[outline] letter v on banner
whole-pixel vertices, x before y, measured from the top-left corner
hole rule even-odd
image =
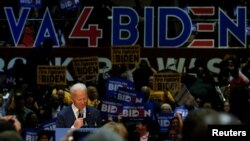
[[[79,39],[83,39],[87,38],[88,40],[88,46],[91,47],[97,47],[98,45],[98,39],[102,38],[102,33],[103,35],[102,29],[100,29],[98,28],[98,24],[89,24],[88,28],[86,29],[83,28],[91,13],[93,9],[93,7],[84,7],[80,15],[69,36],[69,38]]]
[[[22,33],[26,22],[30,11],[30,8],[22,8],[21,10],[19,19],[17,17],[16,19],[13,11],[13,8],[11,7],[5,7],[4,9],[5,13],[10,29],[11,33],[15,46],[15,48],[18,44],[21,36],[21,32]],[[16,20],[17,18],[18,20]]]

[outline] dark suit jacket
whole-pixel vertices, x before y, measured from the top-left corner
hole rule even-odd
[[[64,108],[58,113],[56,123],[56,128],[69,128],[73,125],[76,118],[73,111],[72,106],[73,105],[71,105]],[[87,122],[87,127],[92,128],[98,127],[101,126],[101,115],[100,111],[95,108],[90,106],[86,106],[86,118],[83,120]]]

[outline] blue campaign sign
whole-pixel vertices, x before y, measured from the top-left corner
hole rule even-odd
[[[143,93],[139,91],[132,90],[124,88],[120,88],[122,87],[118,88],[118,92],[116,98],[118,100],[123,102],[134,103],[142,103],[143,101]]]
[[[86,135],[97,131],[100,128],[82,128],[78,129],[68,128],[56,128],[55,135],[55,137],[56,141],[61,141],[64,137],[65,139],[66,135],[70,133],[71,132],[72,132],[72,136],[76,137],[74,139],[74,141],[82,140],[80,141],[82,141]]]
[[[145,103],[137,104],[127,103],[123,103],[122,110],[122,117],[127,118],[130,120],[138,120],[136,121],[143,120],[145,118],[151,117],[155,114],[152,113],[154,112],[153,109],[153,103]]]
[[[55,141],[55,131],[49,131],[41,129],[35,128],[25,128],[23,131],[23,137],[25,141],[36,141],[43,136],[47,136],[48,140],[51,141]]]
[[[183,106],[179,106],[175,108],[174,113],[178,113],[176,112],[180,113],[183,120],[185,119],[188,113],[188,111],[189,111],[187,106],[181,105]]]
[[[134,84],[134,83],[128,80],[119,78],[117,78],[111,77],[107,79],[106,88],[107,88],[106,93],[108,97],[117,97],[118,90],[119,88],[123,88],[133,90],[135,89]]]
[[[24,137],[23,137],[25,141],[36,141],[38,138],[38,134],[39,130],[37,129],[32,129],[34,128],[30,129],[24,129],[23,132]]]
[[[41,3],[42,0],[19,0],[19,6],[22,7],[38,8],[41,8],[42,5],[42,1]]]
[[[60,8],[65,11],[71,10],[79,7],[80,5],[80,4],[79,0],[60,0]]]
[[[42,123],[41,122],[40,128],[44,130],[55,131],[56,127],[56,118],[52,119],[48,121],[46,121]]]
[[[121,115],[122,104],[117,102],[117,100],[113,100],[109,99],[111,100],[103,100],[101,104],[101,112],[110,116],[114,116],[117,117],[120,113]]]
[[[171,124],[171,121],[174,117],[174,113],[172,112],[170,113],[160,113],[158,117],[158,122],[160,126],[160,132],[162,133],[166,133],[168,131]]]

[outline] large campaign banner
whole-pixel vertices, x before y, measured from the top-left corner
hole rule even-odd
[[[38,24],[39,30],[35,32],[35,37],[33,47],[37,47],[41,45],[47,37],[48,38],[53,39],[53,47],[60,47],[60,37],[57,29],[66,30],[69,32],[65,37],[69,44],[68,46],[73,46],[76,41],[80,47],[84,47],[97,48],[103,46],[102,42],[106,43],[106,46],[133,46],[137,44],[144,48],[202,48],[227,48],[231,47],[236,48],[247,48],[249,40],[249,28],[247,16],[248,11],[246,6],[239,6],[229,12],[225,12],[222,8],[209,5],[205,6],[188,6],[184,8],[173,6],[169,7],[165,6],[154,7],[149,5],[142,9],[145,14],[142,21],[141,15],[134,9],[137,7],[125,6],[111,6],[109,11],[112,15],[96,17],[98,14],[102,15],[106,11],[101,11],[97,14],[93,12],[99,9],[93,5],[86,6],[78,0],[59,0],[59,7],[62,12],[61,24],[57,24],[58,20],[52,18],[53,9],[48,6],[42,11],[38,19],[33,19],[34,21],[38,20],[40,24]],[[16,17],[14,7],[4,6],[4,13],[6,18],[6,22],[11,34],[10,40],[13,41],[13,47],[19,47],[20,40],[27,22],[30,20],[32,7],[39,7],[42,0],[37,0],[33,1],[29,0],[19,0],[19,5],[25,8],[20,10],[20,14]],[[68,14],[67,11],[76,11],[72,18],[72,25],[68,23],[68,19],[64,19],[64,12]],[[125,56],[124,55],[119,57],[120,60],[124,60]],[[172,32],[167,32],[172,29],[176,35],[172,35]],[[83,44],[80,44],[79,39],[87,43]],[[229,15],[230,12],[236,13],[232,15]],[[133,59],[139,59],[135,55]],[[99,22],[98,18],[103,18]],[[140,29],[141,24],[144,28]],[[202,15],[203,19],[199,19]],[[108,23],[110,25],[103,26]],[[172,17],[176,20],[171,20]],[[58,25],[64,25],[61,27]]]

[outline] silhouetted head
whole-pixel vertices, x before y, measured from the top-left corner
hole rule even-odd
[[[183,124],[182,137],[182,141],[208,141],[208,125],[230,125],[241,124],[240,120],[239,120],[234,116],[228,113],[220,112],[218,112],[212,109],[205,108],[201,108],[196,110],[190,111],[185,119]]]

